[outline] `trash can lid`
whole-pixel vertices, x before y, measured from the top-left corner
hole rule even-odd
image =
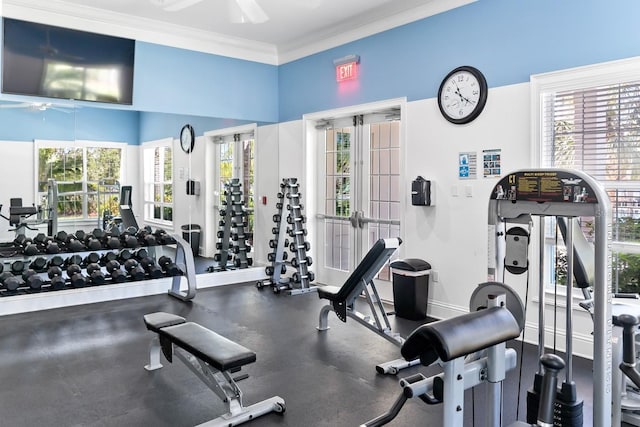
[[[395,261],[390,264],[390,267],[393,269],[407,271],[423,271],[431,269],[431,265],[424,260],[415,258],[409,258]]]
[[[201,226],[197,224],[185,224],[187,225],[182,225],[181,228],[182,230],[189,231],[199,232],[201,230]]]

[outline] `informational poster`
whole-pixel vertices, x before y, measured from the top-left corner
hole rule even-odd
[[[477,175],[477,154],[474,152],[460,152],[459,155],[459,179],[476,179]]]
[[[483,175],[485,178],[490,177],[499,177],[501,174],[501,149],[491,149],[489,150],[483,150]]]

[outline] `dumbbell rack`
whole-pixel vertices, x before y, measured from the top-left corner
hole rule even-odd
[[[307,233],[304,225],[306,220],[302,213],[303,207],[301,200],[301,195],[298,190],[297,178],[285,178],[280,185],[281,190],[277,196],[276,213],[273,217],[275,225],[273,229],[274,239],[269,240],[269,246],[275,251],[268,254],[268,260],[272,263],[265,268],[268,279],[257,283],[258,289],[270,284],[275,294],[285,290],[289,295],[294,295],[316,291],[316,287],[310,285],[314,278],[313,272],[308,268],[313,260],[306,254],[310,249],[310,244],[305,239]],[[292,252],[291,266],[297,269],[290,278],[283,277],[287,270],[287,260],[288,256],[287,249]],[[285,198],[288,199],[287,207],[288,213],[286,221],[289,227],[283,226],[283,210],[285,202]],[[290,244],[287,236],[293,238]]]
[[[223,207],[220,211],[220,219],[219,224],[220,228],[217,233],[219,240],[216,245],[218,251],[214,256],[214,260],[218,263],[218,267],[209,267],[208,272],[227,270],[232,267],[228,265],[228,261],[233,258],[233,268],[244,269],[252,265],[252,259],[248,255],[251,249],[247,242],[247,234],[248,220],[246,211],[244,205],[242,187],[239,178],[234,178],[225,184],[224,194],[226,198],[222,203]],[[233,243],[230,245],[230,238]],[[232,251],[234,256],[230,255]]]
[[[150,243],[148,236],[131,236],[136,242],[135,246],[130,239],[127,245],[124,239],[119,249],[108,246],[108,235],[97,228],[91,235],[91,245],[87,237],[81,250],[71,251],[68,246],[69,241],[65,241],[66,233],[61,231],[55,237],[47,236],[37,239],[46,242],[57,242],[55,253],[50,251],[51,245],[44,246],[34,243],[34,247],[40,246],[41,252],[31,254],[21,253],[5,259],[0,264],[0,273],[7,272],[8,276],[0,278],[0,297],[9,297],[19,295],[51,292],[86,287],[138,281],[159,278],[161,273],[164,277],[172,277],[172,285],[169,294],[183,300],[192,299],[195,295],[195,268],[191,252],[184,249],[190,245],[181,238],[156,231],[155,236],[160,244],[176,244],[175,264],[168,257],[164,257],[167,261],[154,270],[155,261],[155,246],[141,246],[141,242]],[[181,291],[181,275],[187,276],[187,291]],[[119,264],[110,270],[108,262],[116,259]],[[146,268],[133,271],[139,260]],[[135,264],[126,265],[125,260],[136,259]],[[4,282],[11,277],[16,278],[8,282]],[[73,265],[76,270],[69,270]],[[81,234],[77,231],[74,237]],[[146,265],[142,261],[146,257]]]

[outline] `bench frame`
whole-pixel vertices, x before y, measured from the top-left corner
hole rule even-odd
[[[340,301],[336,300],[322,307],[319,316],[318,331],[325,331],[330,329],[328,325],[328,313],[333,310],[340,319],[346,322],[346,318],[343,319],[342,314],[353,319],[370,330],[398,346],[402,345],[405,340],[396,332],[392,330],[385,308],[380,298],[374,283],[374,279],[401,244],[400,239],[380,239],[369,251],[341,288],[351,288],[347,297]],[[400,370],[419,364],[419,360],[407,361],[401,358],[376,365],[376,370],[382,374],[397,374]],[[363,293],[372,315],[363,314],[354,308],[355,300]],[[377,246],[385,244],[383,248]],[[347,309],[342,313],[342,309]]]
[[[151,341],[149,351],[149,363],[144,368],[149,371],[153,371],[163,367],[159,356],[162,351],[170,362],[173,354],[180,360],[212,391],[226,404],[227,412],[219,417],[199,425],[197,427],[212,427],[235,426],[271,412],[281,413],[285,411],[285,402],[279,395],[269,398],[247,407],[243,405],[243,394],[236,382],[249,376],[245,375],[235,378],[231,374],[240,370],[240,368],[224,371],[220,371],[182,348],[172,341],[168,341],[169,347],[163,347],[159,333],[152,331],[154,335]]]

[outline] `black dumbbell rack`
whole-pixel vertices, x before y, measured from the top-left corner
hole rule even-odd
[[[216,244],[217,252],[214,256],[214,261],[218,264],[208,268],[208,272],[222,271],[235,268],[243,269],[253,264],[248,254],[252,248],[246,243],[247,237],[246,233],[248,225],[248,220],[246,211],[244,207],[243,196],[240,179],[234,178],[225,184],[224,194],[225,198],[222,202],[223,207],[220,210],[220,214],[219,229],[217,235],[219,240]],[[233,257],[233,265],[228,263]]]
[[[277,211],[273,218],[275,225],[273,229],[274,239],[269,240],[269,247],[275,250],[268,254],[268,260],[272,263],[265,268],[268,279],[257,284],[260,289],[266,285],[271,285],[274,292],[278,293],[283,290],[292,295],[310,292],[318,289],[310,284],[314,279],[314,274],[309,268],[313,260],[306,254],[310,249],[310,243],[305,240],[307,233],[305,226],[306,219],[302,213],[303,207],[301,200],[301,195],[298,190],[297,178],[285,178],[280,185],[281,190],[278,194]],[[288,278],[283,277],[287,270],[287,260],[288,256],[287,249],[292,252],[291,266],[297,270]],[[285,202],[288,213],[286,217],[287,227],[282,222]],[[288,240],[287,236],[291,237],[292,241]]]
[[[170,294],[184,300],[195,297],[195,268],[190,251],[185,251],[184,247],[190,247],[183,240],[159,230],[154,233],[149,229],[133,234],[124,233],[119,238],[96,228],[92,233],[86,233],[80,230],[71,236],[62,230],[54,236],[38,236],[23,246],[35,248],[36,252],[17,251],[13,256],[4,258],[0,264],[0,297],[50,292],[70,289],[155,279],[162,277],[172,277],[172,288]],[[155,249],[158,245],[176,245],[176,255],[175,262],[166,256],[156,260]],[[181,275],[187,276],[187,293],[180,291]],[[116,248],[115,242],[121,242]],[[166,262],[159,262],[164,257]]]
[[[251,249],[247,242],[248,222],[248,216],[244,204],[240,180],[235,178],[230,182],[228,191],[231,193],[231,237],[233,244],[232,251],[234,255],[233,263],[235,268],[244,269],[252,265],[252,259],[248,255]]]
[[[221,201],[222,206],[219,212],[220,218],[218,223],[219,228],[217,232],[218,241],[216,245],[217,252],[214,256],[214,260],[217,264],[208,268],[208,272],[223,271],[229,267],[228,262],[232,257],[230,249],[231,227],[231,219],[233,215],[232,208],[232,204],[233,196],[230,190],[230,183],[228,182],[224,184],[225,189],[224,192],[225,199]]]

